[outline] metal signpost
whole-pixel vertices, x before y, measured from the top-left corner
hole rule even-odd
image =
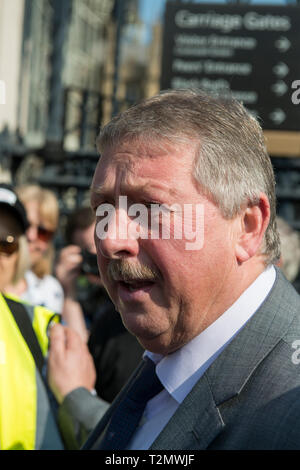
[[[233,95],[258,117],[264,129],[280,131],[300,131],[300,107],[293,103],[291,97],[293,92],[291,85],[293,81],[300,78],[300,62],[299,58],[300,36],[300,6],[278,6],[236,5],[232,4],[220,5],[173,2],[167,4],[165,15],[162,62],[161,88],[200,88],[212,92]]]
[[[295,228],[300,229],[300,157],[300,141],[300,5],[288,5],[284,6],[241,4],[209,4],[178,1],[169,1],[166,6],[164,22],[161,74],[161,89],[192,88],[200,88],[213,93],[233,96],[243,103],[259,120],[263,128],[268,150],[275,170],[277,185],[278,213]]]

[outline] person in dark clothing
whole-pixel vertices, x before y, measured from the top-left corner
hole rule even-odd
[[[94,360],[97,374],[95,388],[99,396],[108,402],[112,402],[127,380],[136,367],[142,356],[144,350],[140,344],[132,334],[128,333],[121,320],[119,313],[115,310],[113,305],[107,304],[105,309],[92,328],[88,343],[88,346]]]

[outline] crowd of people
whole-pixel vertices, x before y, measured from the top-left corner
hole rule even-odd
[[[0,388],[1,415],[0,422],[0,449],[77,449],[129,377],[142,357],[143,349],[134,336],[127,331],[102,285],[98,269],[94,239],[95,217],[90,207],[81,207],[69,216],[65,230],[65,246],[59,253],[55,253],[54,239],[59,221],[59,203],[54,193],[35,184],[25,185],[14,188],[10,185],[0,184],[0,240],[1,344],[2,362],[6,364],[5,370],[9,376],[1,375]],[[60,370],[59,363],[48,358],[49,328],[54,323],[61,323],[67,332],[70,344],[77,344],[70,371],[72,377],[66,378],[66,370]],[[69,399],[59,408],[63,398],[60,391],[59,398],[55,397],[56,389],[53,384],[53,393],[48,386],[53,383],[52,375],[62,375]],[[82,408],[86,398],[85,393],[89,394],[93,409],[93,419],[86,429]],[[69,401],[73,407],[74,396],[68,392],[85,385],[80,398],[81,408],[68,410]],[[17,375],[24,364],[23,351],[28,357],[28,347],[30,352],[30,360],[21,374]],[[29,415],[30,429],[23,417],[26,408],[33,411]],[[31,376],[27,386],[23,376],[27,369],[31,369]],[[82,362],[81,348],[89,352],[86,363]],[[52,337],[53,354],[55,358],[55,335],[60,333],[54,332]],[[12,349],[20,342],[20,352],[12,354]],[[77,419],[80,424],[80,435],[75,434]],[[1,411],[8,407],[13,413],[4,415]],[[21,314],[22,324],[18,321],[20,305],[24,310]],[[78,368],[77,360],[82,366],[77,378],[75,372]],[[86,382],[80,377],[88,370]],[[33,368],[32,357],[37,364]],[[38,367],[42,361],[41,374]],[[40,354],[36,360],[36,349]],[[72,428],[67,429],[72,420]],[[31,332],[28,338],[28,328]]]
[[[53,192],[34,183],[17,187],[0,183],[0,449],[174,449],[300,449],[300,426],[293,426],[300,414],[300,375],[291,358],[294,341],[300,338],[299,297],[287,279],[293,281],[300,269],[300,236],[275,215],[274,175],[258,122],[235,100],[212,97],[204,93],[186,90],[165,92],[131,107],[116,117],[101,130],[97,143],[101,155],[91,186],[91,207],[80,207],[69,216],[64,231],[65,245],[59,252],[55,248],[55,235],[59,225],[59,203]],[[120,223],[127,227],[134,222],[117,198],[125,195],[132,205],[141,204],[148,208],[160,204],[170,208],[172,224],[178,215],[172,204],[203,205],[203,245],[198,251],[186,249],[187,236],[170,238],[143,236],[140,224],[133,235],[120,236]],[[106,220],[106,237],[99,236],[96,227],[98,206],[110,203],[115,209],[115,215]],[[280,254],[280,234],[290,239]],[[161,214],[159,226],[165,223]],[[118,231],[113,225],[118,218]]]

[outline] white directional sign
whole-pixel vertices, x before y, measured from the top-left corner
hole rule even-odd
[[[161,89],[173,88],[201,88],[208,91],[226,95],[230,94],[245,104],[253,114],[259,117],[264,129],[293,130],[300,130],[300,107],[295,106],[291,98],[293,91],[291,87],[293,81],[300,79],[300,6],[277,6],[200,4],[177,2],[169,2],[166,6],[163,43]]]

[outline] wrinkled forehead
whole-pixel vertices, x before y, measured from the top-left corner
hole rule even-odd
[[[182,181],[185,181],[184,185],[193,184],[192,170],[195,152],[195,146],[193,142],[188,145],[170,143],[167,141],[155,141],[151,142],[137,141],[133,143],[126,141],[121,144],[108,147],[103,151],[95,173],[91,187],[91,197],[92,207],[97,195],[108,196],[114,191],[120,191],[128,194],[132,191],[144,191],[148,188],[164,191],[171,193],[175,193],[179,185],[183,186]]]
[[[127,139],[116,142],[114,145],[109,145],[102,150],[101,157],[103,159],[108,159],[115,162],[120,163],[122,162],[125,155],[130,161],[130,156],[134,160],[147,158],[156,160],[161,157],[172,154],[180,145],[179,141],[167,139],[148,139],[141,137],[137,137],[129,140]]]
[[[103,149],[94,175],[93,184],[97,181],[97,185],[102,181],[106,180],[108,183],[112,183],[111,178],[111,170],[118,168],[118,173],[127,177],[135,170],[139,167],[144,159],[155,160],[154,164],[159,164],[158,159],[170,152],[170,148],[167,149],[165,144],[156,142],[150,143],[140,139],[135,139],[130,141],[126,140],[118,142],[114,145],[109,145]]]
[[[138,167],[141,160],[147,159],[153,161],[153,165],[159,166],[160,160],[166,157],[174,156],[181,152],[183,153],[187,147],[195,149],[191,154],[193,160],[199,146],[199,141],[191,139],[182,141],[180,138],[164,138],[157,139],[141,137],[137,137],[130,140],[127,139],[119,141],[113,145],[109,145],[103,148],[100,157],[97,168],[98,172],[100,169],[104,174],[108,167],[117,165],[127,171],[129,171],[133,166]]]

